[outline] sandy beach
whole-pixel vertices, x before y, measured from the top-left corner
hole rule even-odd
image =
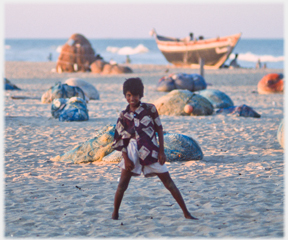
[[[5,118],[4,139],[4,192],[4,237],[30,238],[79,237],[101,238],[160,238],[177,237],[200,238],[204,237],[215,238],[233,237],[244,238],[267,237],[271,238],[284,237],[284,152],[277,139],[277,130],[283,117],[283,94],[260,95],[257,91],[257,84],[263,76],[269,73],[283,73],[283,69],[232,69],[204,70],[204,77],[210,89],[217,89],[226,93],[236,105],[246,104],[260,114],[262,118],[247,118],[228,115],[192,116],[160,116],[165,131],[183,134],[193,137],[199,144],[204,154],[204,160],[167,163],[170,174],[181,192],[191,214],[200,220],[194,221],[185,219],[180,208],[157,177],[147,179],[142,176],[133,178],[125,195],[120,210],[120,220],[111,220],[114,196],[120,175],[120,171],[116,163],[95,162],[87,164],[71,164],[50,161],[52,158],[69,150],[79,143],[92,138],[96,131],[109,124],[115,124],[120,112],[127,104],[122,92],[122,85],[125,79],[131,77],[141,77],[145,86],[143,102],[152,102],[167,93],[155,91],[158,80],[165,75],[178,72],[199,73],[199,69],[176,68],[169,65],[129,65],[134,73],[117,75],[104,75],[89,73],[55,73],[56,62],[5,62],[5,77],[23,90],[19,91],[4,91],[4,114]],[[51,116],[51,104],[41,104],[41,95],[58,81],[62,82],[71,77],[80,78],[94,85],[100,93],[100,100],[91,100],[88,104],[90,120],[85,122],[61,122]],[[13,96],[28,97],[23,99],[12,99]]]

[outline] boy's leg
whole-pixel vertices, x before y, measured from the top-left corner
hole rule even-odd
[[[124,193],[128,187],[129,183],[133,173],[124,169],[122,169],[120,180],[115,194],[114,203],[114,210],[112,214],[112,219],[113,219],[117,220],[119,217],[119,210],[122,199],[124,195]]]
[[[198,220],[198,218],[193,217],[188,210],[187,211],[186,205],[182,197],[180,192],[175,184],[171,178],[169,172],[164,172],[166,173],[157,173],[157,175],[164,185],[170,192],[181,208],[183,212],[185,218],[190,219]]]

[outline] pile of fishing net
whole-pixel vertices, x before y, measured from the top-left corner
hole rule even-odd
[[[204,97],[210,101],[214,108],[224,108],[234,106],[234,104],[230,97],[222,91],[214,89],[206,89],[198,92],[196,93]]]
[[[81,98],[77,97],[73,97],[71,98],[58,98],[53,100],[51,106],[51,113],[53,117],[58,119],[61,121],[85,121],[89,120],[89,118],[87,106],[86,101]]]
[[[192,116],[209,115],[213,114],[214,108],[210,101],[204,97],[198,94],[192,92],[188,90],[180,90],[176,89],[178,90],[173,90],[167,94],[161,97],[154,102],[154,104],[158,111],[159,115],[174,115],[178,116],[183,115],[189,116],[188,115]]]
[[[225,108],[221,108],[216,111],[216,114],[229,114],[237,116],[248,117],[260,118],[262,116],[256,112],[253,108],[244,104],[241,104],[243,105],[229,107]]]
[[[85,95],[85,94],[81,88],[77,86],[71,86],[65,83],[58,82],[53,86],[52,86],[42,95],[41,100],[42,103],[51,103],[54,99],[65,98],[78,97],[84,99],[82,100],[86,100]]]
[[[22,90],[19,88],[8,80],[7,78],[4,78],[4,89],[7,90]]]
[[[113,149],[112,147],[112,143],[114,139],[115,125],[107,125],[102,129],[97,132],[94,137],[88,140],[83,143],[78,144],[77,146],[65,153],[57,156],[51,160],[55,161],[59,161],[73,163],[85,163],[97,161],[116,162],[120,162],[122,158],[122,153]],[[203,153],[198,143],[191,137],[185,135],[173,133],[164,133],[164,149],[166,156],[168,162],[176,161],[180,161],[199,160],[203,159]]]
[[[206,89],[207,85],[204,78],[201,75],[197,74],[177,73],[175,74],[171,74],[167,76],[162,77],[159,81],[156,87],[156,90],[159,91],[167,92],[171,91],[175,89],[185,89],[193,92],[201,90]]]

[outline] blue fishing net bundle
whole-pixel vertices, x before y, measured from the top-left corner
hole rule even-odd
[[[7,90],[22,90],[19,88],[15,85],[11,83],[8,79],[4,78],[4,89]]]
[[[198,160],[202,160],[203,158],[203,153],[200,147],[196,141],[192,138],[188,136],[180,134],[172,133],[164,133],[164,151],[167,158],[167,161],[171,162],[174,161],[181,161]]]
[[[77,97],[81,98],[85,100],[85,95],[83,91],[80,87],[76,86],[71,86],[64,83],[58,82],[53,86],[51,87],[51,91],[52,99],[61,98],[66,98]]]
[[[42,103],[50,103],[55,99],[64,98],[79,97],[85,100],[87,100],[84,92],[80,87],[76,86],[71,86],[65,83],[63,85],[61,82],[57,82],[54,86],[52,86],[42,95],[41,100]]]
[[[225,108],[234,106],[234,104],[230,97],[223,92],[219,91],[221,90],[211,89],[206,89],[198,92],[198,94],[206,98],[210,101],[214,108]]]
[[[250,117],[259,118],[262,116],[256,112],[253,108],[244,104],[243,104],[239,106],[234,106],[225,108],[221,108],[216,111],[216,114],[230,114],[238,116],[246,117]]]
[[[159,81],[156,87],[157,92],[158,91],[162,91],[167,92],[171,91],[175,89],[184,89],[188,90],[192,92],[197,91],[204,89],[206,89],[207,85],[204,78],[201,75],[197,74],[177,73],[175,74],[170,74],[172,75],[162,77]]]
[[[61,121],[85,121],[89,120],[89,118],[87,106],[86,101],[81,98],[77,97],[73,97],[71,98],[58,98],[53,100],[51,106],[51,113],[54,118],[58,118]]]
[[[77,164],[81,163],[85,163],[97,161],[101,161],[104,156],[109,155],[112,151],[117,152],[112,148],[112,144],[114,139],[115,129],[116,126],[111,124],[104,127],[95,133],[93,137],[82,143],[80,143],[72,149],[61,155],[59,155],[51,160],[73,163]],[[120,153],[122,157],[121,152]]]

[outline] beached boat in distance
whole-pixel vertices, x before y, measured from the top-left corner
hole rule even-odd
[[[171,63],[176,66],[182,67],[199,68],[202,60],[203,61],[205,69],[217,69],[221,67],[228,58],[231,53],[239,40],[241,35],[241,33],[236,34],[224,37],[219,37],[215,38],[205,39],[201,36],[197,39],[193,38],[192,32],[188,37],[181,39],[161,36],[157,34],[154,28],[150,33],[151,36],[155,35],[155,39],[159,49],[165,57],[167,61]]]

